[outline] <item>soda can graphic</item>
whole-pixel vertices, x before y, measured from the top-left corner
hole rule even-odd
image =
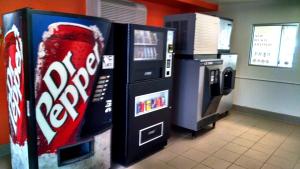
[[[51,153],[55,153],[59,147],[69,144],[76,143],[76,138],[80,125],[83,121],[87,121],[90,119],[83,119],[88,105],[89,97],[92,93],[93,84],[95,83],[95,78],[100,62],[100,57],[104,48],[104,39],[98,27],[94,26],[87,26],[79,24],[62,22],[58,22],[49,25],[47,30],[43,35],[43,40],[39,45],[38,57],[37,62],[35,81],[35,95],[36,103],[35,107],[37,124],[38,154]]]
[[[153,109],[157,108],[156,99],[154,98],[155,99],[151,99],[151,108]]]
[[[157,103],[157,107],[162,107],[162,102],[161,97],[157,97],[156,101]]]
[[[16,25],[12,25],[12,27],[5,33],[4,40],[4,48],[3,55],[5,59],[6,63],[6,82],[8,109],[9,118],[10,134],[10,140],[11,160],[12,168],[29,168],[28,158],[28,144],[27,125],[28,121],[26,113],[25,80],[23,48],[23,43],[20,31]]]
[[[146,103],[146,111],[151,111],[151,100],[147,100]]]
[[[23,145],[27,139],[27,134],[25,129],[27,124],[25,107],[24,78],[23,54],[23,45],[18,28],[14,24],[9,32],[7,32],[4,38],[5,42],[4,53],[6,59],[7,57],[7,67],[6,72],[7,76],[6,81],[8,105],[11,135],[10,134],[13,143]]]
[[[145,103],[144,102],[140,102],[140,112],[144,112],[145,110]]]
[[[165,96],[161,96],[161,106],[165,106],[166,105],[166,101]]]
[[[144,102],[139,102],[136,107],[137,110],[135,111],[138,113],[144,112]]]
[[[136,113],[140,113],[141,111],[140,112],[141,107],[140,109],[141,104],[140,101],[137,105],[136,103]]]

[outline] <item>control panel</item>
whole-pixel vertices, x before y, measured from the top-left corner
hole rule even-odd
[[[171,77],[172,75],[172,63],[174,52],[174,37],[175,31],[173,30],[168,30],[167,33],[167,42],[166,46],[167,48],[166,53],[165,70],[165,77]]]
[[[210,70],[210,84],[214,84],[219,83],[220,70],[218,69],[213,69],[215,70]]]

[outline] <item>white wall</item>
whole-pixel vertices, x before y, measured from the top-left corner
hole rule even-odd
[[[232,52],[238,53],[239,55],[237,66],[237,72],[236,89],[234,95],[234,104],[238,105],[285,114],[292,115],[300,117],[300,47],[300,32],[298,35],[298,46],[294,58],[293,67],[292,69],[282,68],[274,68],[254,66],[249,66],[248,63],[252,25],[252,24],[263,23],[275,23],[300,22],[300,2],[289,0],[281,2],[266,2],[238,3],[234,3],[220,4],[220,9],[218,15],[234,19],[234,28],[232,38]],[[271,80],[269,81],[259,81],[261,80]]]

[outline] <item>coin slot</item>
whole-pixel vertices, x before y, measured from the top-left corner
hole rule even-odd
[[[170,68],[171,66],[171,60],[168,59],[166,65],[167,68]]]

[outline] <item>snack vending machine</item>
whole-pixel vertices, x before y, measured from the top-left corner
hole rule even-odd
[[[5,40],[4,52],[6,61],[7,92],[10,128],[11,156],[13,169],[79,169],[110,168],[110,143],[112,112],[112,100],[113,52],[109,46],[109,39],[111,23],[106,20],[99,18],[41,11],[29,9],[21,9],[3,16]]]
[[[174,30],[170,29],[145,26],[144,25],[124,24],[114,24],[116,64],[114,92],[114,100],[112,156],[116,162],[127,165],[136,161],[165,146],[169,135],[172,86],[172,77]]]

